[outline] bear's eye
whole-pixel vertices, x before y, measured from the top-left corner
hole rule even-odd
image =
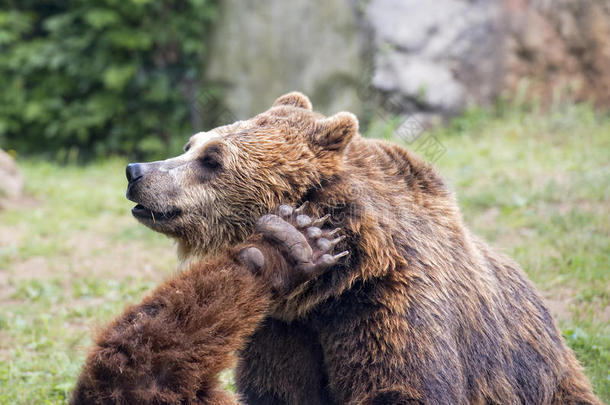
[[[211,154],[206,154],[208,155],[203,156],[200,160],[202,166],[208,169],[216,169],[220,167],[220,163],[217,158],[217,157]]]
[[[214,142],[206,148],[199,156],[197,160],[201,169],[202,169],[205,178],[207,179],[209,175],[216,174],[222,167],[222,147],[216,142]]]

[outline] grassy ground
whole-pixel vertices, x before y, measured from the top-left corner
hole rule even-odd
[[[512,110],[506,112],[470,111],[444,129],[423,135],[410,146],[426,154],[422,146],[426,140],[440,142],[446,151],[436,163],[456,190],[467,223],[479,234],[518,260],[545,295],[568,343],[583,363],[596,391],[604,401],[610,401],[610,215],[610,117],[601,118],[582,105],[554,109],[550,114]],[[136,301],[143,293],[172,272],[176,262],[171,241],[140,226],[129,215],[131,204],[124,197],[124,160],[110,160],[85,167],[61,167],[46,162],[22,160],[28,198],[0,213],[0,404],[62,404],[72,386],[90,341],[91,329],[118,313],[125,303]]]

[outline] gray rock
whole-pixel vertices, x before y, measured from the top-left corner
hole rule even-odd
[[[592,99],[605,106],[610,104],[610,2],[595,0],[434,0],[290,0],[223,0],[221,18],[217,24],[207,65],[208,79],[224,85],[227,109],[203,114],[216,114],[222,123],[251,116],[267,108],[276,97],[288,91],[299,90],[309,95],[316,109],[327,114],[348,110],[371,117],[409,116],[415,114],[428,122],[457,113],[467,106],[491,104],[504,91],[515,92],[529,78],[528,94],[550,99],[560,87],[569,88],[575,99]]]
[[[456,110],[465,98],[465,91],[461,83],[455,79],[450,69],[442,65],[429,60],[413,58],[403,54],[395,53],[378,56],[378,63],[373,80],[373,86],[385,92],[398,92],[414,100],[419,104],[424,104],[432,109],[446,111]]]
[[[499,30],[499,9],[496,2],[453,0],[439,0],[432,2],[424,2],[416,0],[371,0],[365,14],[370,21],[375,34],[375,45],[378,50],[372,84],[376,88],[386,93],[397,94],[408,100],[412,100],[420,110],[447,113],[459,111],[468,103],[483,103],[488,101],[496,94],[501,83],[497,54],[501,48],[502,40]]]
[[[225,84],[225,103],[236,118],[240,119],[249,117],[268,108],[279,95],[295,90],[302,91],[310,97],[316,110],[329,114],[342,110],[360,111],[361,103],[357,95],[358,85],[364,80],[361,55],[363,42],[356,10],[349,0],[318,0],[296,1],[272,0],[252,1],[225,0],[222,4],[221,18],[217,24],[207,68],[207,75],[210,80]]]

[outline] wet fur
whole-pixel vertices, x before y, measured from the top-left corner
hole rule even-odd
[[[289,241],[293,247],[295,239],[284,239],[286,235],[303,237],[283,220],[266,234],[254,234],[244,243],[226,251],[213,260],[199,262],[161,285],[140,303],[126,309],[123,314],[102,330],[95,340],[95,347],[88,356],[72,397],[71,405],[98,404],[235,404],[239,399],[219,388],[218,373],[233,365],[233,353],[244,347],[248,336],[252,334],[274,301],[290,292],[290,288],[318,273],[295,270],[291,254],[281,247]],[[278,234],[272,242],[268,235]],[[298,239],[303,241],[303,247],[307,245],[306,239]],[[323,252],[314,247],[313,252]]]
[[[341,164],[302,198],[311,201],[315,215],[331,214],[350,236],[343,247],[353,252],[345,264],[308,283],[299,293],[286,300],[257,332],[241,356],[237,371],[238,389],[249,394],[248,403],[300,403],[292,399],[308,397],[308,402],[344,404],[599,404],[579,364],[565,344],[542,300],[517,264],[491,249],[464,226],[455,199],[442,180],[430,166],[400,146],[355,136],[346,148]],[[287,347],[290,341],[309,342],[306,349],[320,373],[312,373],[309,384],[294,384],[284,376],[305,373],[298,363],[282,363],[283,354],[261,348],[268,347],[271,339],[280,347]],[[287,364],[272,374],[263,364]],[[300,327],[296,330],[292,325],[296,319]]]
[[[71,405],[134,404],[237,404],[238,398],[219,388],[218,373],[232,365],[234,352],[244,347],[248,336],[252,333],[272,304],[291,292],[295,287],[318,275],[345,255],[331,256],[326,232],[315,224],[300,226],[292,208],[284,205],[284,216],[266,215],[257,221],[257,232],[240,245],[225,251],[213,260],[201,261],[164,283],[139,304],[129,308],[97,336],[94,347],[86,361],[71,399]]]
[[[98,404],[236,404],[236,399],[219,389],[218,373],[233,364],[233,352],[243,347],[246,338],[255,328],[266,312],[270,299],[268,290],[241,264],[229,257],[220,257],[214,261],[194,266],[162,285],[139,304],[129,308],[95,339],[95,347],[87,359],[72,399],[72,405]]]

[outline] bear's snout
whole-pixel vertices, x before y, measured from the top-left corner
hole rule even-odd
[[[139,163],[131,163],[127,165],[126,170],[126,176],[129,183],[135,182],[136,181],[142,177],[143,173],[142,165]]]
[[[142,198],[141,192],[148,173],[154,171],[154,162],[152,163],[131,163],[126,166],[126,177],[128,181],[126,197],[130,200],[136,202]]]

